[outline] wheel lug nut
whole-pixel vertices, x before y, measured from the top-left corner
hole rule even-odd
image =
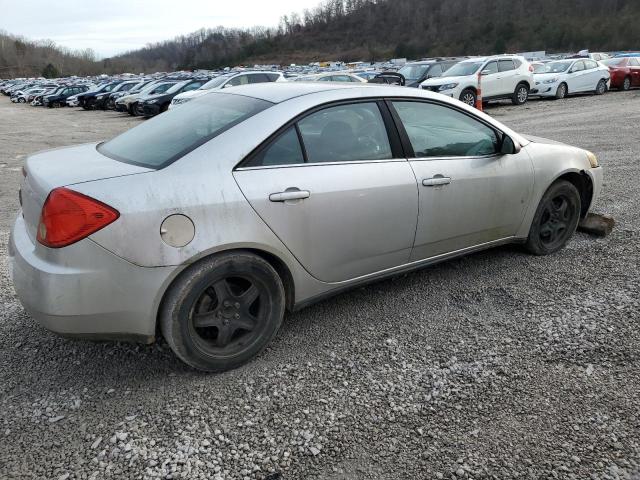
[[[236,302],[235,304],[235,308],[238,309],[240,308],[240,303]]]
[[[231,304],[230,303],[229,301],[224,301],[224,306],[227,307]]]
[[[236,313],[234,316],[235,319],[239,319],[240,317],[240,315]]]

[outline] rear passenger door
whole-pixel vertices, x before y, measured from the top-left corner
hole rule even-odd
[[[498,61],[500,89],[500,94],[503,95],[509,94],[514,92],[518,82],[516,78],[516,71],[514,61],[511,59],[502,59]]]
[[[257,213],[312,276],[324,282],[340,282],[407,263],[413,244],[418,212],[418,196],[414,174],[402,152],[395,128],[384,103],[371,100],[322,107],[283,129],[248,158],[234,172],[234,177],[245,196]]]

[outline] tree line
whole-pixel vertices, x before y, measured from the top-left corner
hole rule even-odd
[[[0,69],[12,72],[41,71],[49,64],[63,75],[73,74],[82,75],[101,73],[172,71],[183,69],[206,69],[244,64],[265,63],[284,64],[326,60],[359,60],[372,61],[394,57],[418,58],[432,56],[475,55],[497,53],[541,50],[564,52],[588,48],[593,51],[628,50],[640,48],[640,2],[632,0],[466,0],[326,0],[314,8],[283,16],[278,26],[273,28],[256,27],[248,29],[207,28],[97,62],[92,51],[74,52],[56,47],[50,42],[34,42],[0,33]]]

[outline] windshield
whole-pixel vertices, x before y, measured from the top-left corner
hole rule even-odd
[[[176,85],[174,81],[170,83],[165,83],[153,86],[156,88],[152,88],[149,94],[153,95],[154,94],[158,94],[166,92],[168,89],[175,85]]]
[[[198,89],[203,90],[207,90],[219,87],[229,78],[231,77],[224,75],[212,79],[207,82]]]
[[[184,81],[175,84],[165,92],[169,94],[174,93],[175,93],[181,89],[189,83],[188,81]]]
[[[405,79],[412,80],[417,80],[423,77],[431,65],[427,64],[425,65],[407,65],[402,68],[397,72],[405,77]]]
[[[484,62],[462,62],[453,66],[441,75],[442,77],[465,76],[471,75],[477,73],[478,69],[482,66]]]
[[[610,58],[612,59],[607,59],[600,62],[607,66],[616,66],[620,65],[624,62],[625,58]]]
[[[109,141],[98,146],[98,151],[111,158],[124,162],[156,169],[162,168],[176,160],[230,128],[272,105],[270,102],[250,97],[221,93],[214,93],[202,97],[196,101],[187,103],[179,109],[172,110],[129,130]]]
[[[567,71],[574,61],[555,61],[557,62],[552,62],[544,65],[544,69],[541,73],[561,73]]]

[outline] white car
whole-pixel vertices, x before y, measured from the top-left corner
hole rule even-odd
[[[605,93],[610,85],[610,75],[609,68],[593,60],[583,58],[579,59],[568,59],[551,62],[545,65],[544,73],[535,73],[535,87],[530,91],[531,95],[561,99],[570,94],[593,92],[600,95]]]
[[[476,104],[478,89],[478,73],[481,73],[481,84],[482,100],[486,101],[502,99],[511,99],[514,105],[521,105],[527,102],[530,89],[534,86],[533,68],[524,57],[512,55],[496,55],[496,56],[472,58],[460,62],[450,68],[439,77],[429,79],[421,83],[421,88],[440,93],[453,98],[458,99],[471,106]]]
[[[73,95],[67,98],[66,101],[67,106],[71,107],[75,107],[79,106],[79,101],[77,97],[81,94],[87,92],[81,92],[81,93]]]
[[[175,96],[170,103],[169,110],[198,97],[217,90],[230,87],[249,84],[272,82],[281,82],[286,80],[282,73],[278,72],[264,71],[254,71],[250,72],[247,71],[243,72],[234,72],[218,76],[210,80],[197,89],[181,93]]]
[[[343,82],[366,83],[367,80],[359,76],[349,72],[335,71],[331,72],[324,72],[319,74],[307,75],[297,77],[292,81],[316,82],[320,81],[335,82]]]

